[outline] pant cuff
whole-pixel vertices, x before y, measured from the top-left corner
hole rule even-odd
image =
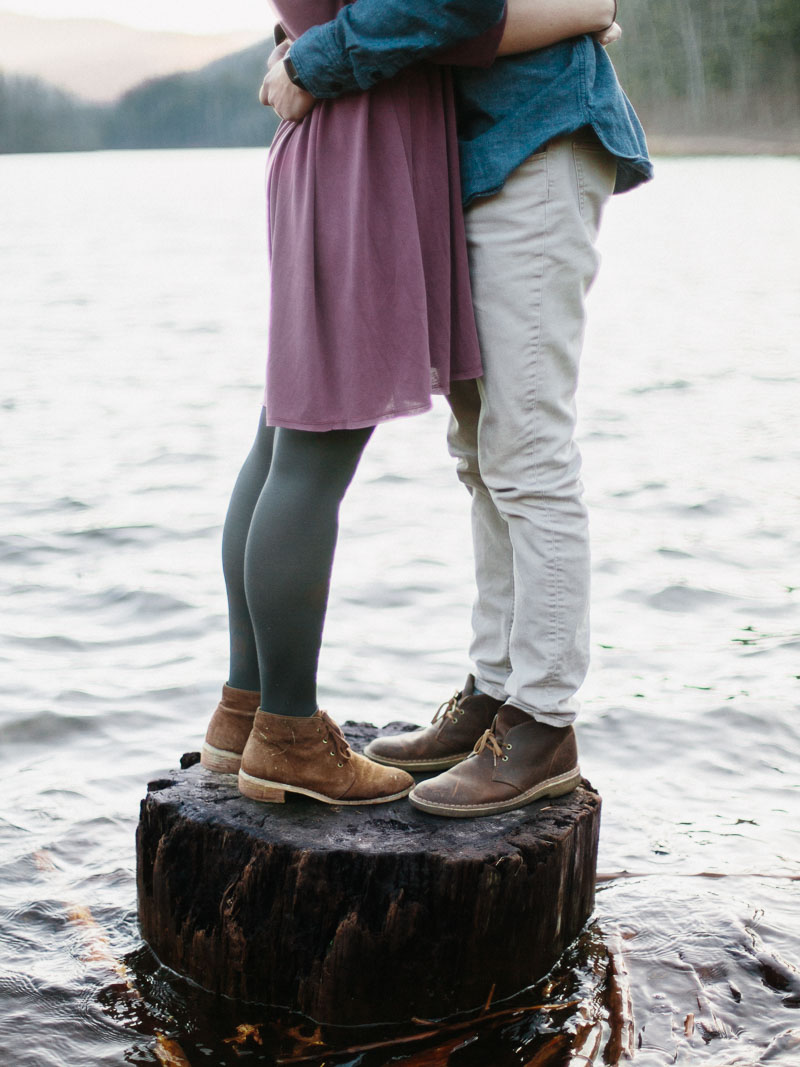
[[[564,728],[573,724],[577,717],[577,712],[573,711],[556,712],[554,711],[548,712],[525,705],[510,698],[506,703],[528,714],[538,722],[557,727]]]
[[[485,681],[479,675],[475,675],[475,687],[485,694],[497,700],[505,702],[508,697],[504,688]]]

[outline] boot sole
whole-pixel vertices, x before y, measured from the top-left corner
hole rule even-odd
[[[411,773],[415,772],[422,773],[445,770],[457,765],[469,756],[473,750],[451,757],[445,758],[421,759],[404,761],[389,758],[378,754],[372,751],[370,744],[364,748],[364,754],[373,761],[386,766],[404,770]]]
[[[368,799],[353,800],[333,798],[302,787],[260,779],[250,775],[240,769],[238,773],[239,791],[245,796],[253,800],[270,803],[284,803],[286,792],[304,795],[330,805],[347,805],[351,806],[372,805],[390,802],[406,797],[413,787],[411,786],[400,792],[391,795]]]
[[[505,801],[470,805],[458,805],[433,802],[415,796],[413,789],[409,796],[410,803],[417,809],[427,813],[449,817],[463,818],[492,815],[514,810],[544,797],[555,798],[573,791],[580,784],[581,778],[579,767],[571,771],[547,780],[514,798]]]
[[[201,765],[207,769],[216,773],[237,774],[241,764],[241,754],[216,748],[205,742],[202,747],[201,756]]]

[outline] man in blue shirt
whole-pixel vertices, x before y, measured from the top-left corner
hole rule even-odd
[[[477,588],[470,653],[475,672],[425,729],[372,742],[365,752],[374,760],[410,771],[442,771],[414,788],[409,799],[420,810],[455,817],[492,814],[572,790],[580,780],[574,731],[575,695],[588,669],[589,543],[575,431],[575,394],[585,321],[584,300],[599,263],[594,246],[604,204],[611,194],[625,192],[653,176],[643,132],[602,45],[588,35],[533,52],[499,58],[490,69],[455,69],[462,179],[473,295],[484,368],[483,379],[453,384],[448,444],[471,496]],[[292,44],[287,61],[272,68],[261,94],[286,118],[301,118],[315,100],[366,89],[410,64],[479,34],[503,17],[503,0],[359,0],[344,7],[333,21],[310,30]]]

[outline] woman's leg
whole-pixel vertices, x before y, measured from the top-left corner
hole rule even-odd
[[[351,750],[339,726],[316,705],[316,675],[337,534],[339,507],[373,429],[319,433],[263,427],[237,481],[225,527],[225,570],[231,608],[232,679],[237,686],[258,686],[259,693],[224,687],[223,697],[209,725],[201,759],[207,769],[227,773],[238,771],[239,790],[246,796],[263,802],[283,802],[286,793],[300,793],[330,804],[388,803],[409,794],[414,780],[404,771],[380,765]]]
[[[312,716],[317,709],[316,674],[338,530],[338,510],[373,428],[319,433],[279,428],[275,434],[269,473],[252,514],[244,556],[244,589],[255,641],[263,711],[286,716]]]
[[[246,598],[244,571],[245,550],[253,513],[269,474],[272,457],[275,428],[266,425],[264,412],[262,408],[255,441],[235,483],[223,529],[222,558],[229,614],[230,660],[228,685],[241,690],[258,691],[260,687],[258,660],[254,633]]]

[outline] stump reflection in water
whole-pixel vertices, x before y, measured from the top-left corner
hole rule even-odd
[[[138,988],[135,1001],[120,986],[106,988],[106,1009],[119,1020],[133,1025],[139,1034],[151,1033],[154,1039],[147,1059],[133,1050],[127,1059],[131,1064],[160,1063],[172,1067],[208,1065],[227,1067],[243,1063],[321,1067],[420,1067],[561,1067],[567,1064],[596,1067],[629,1059],[633,1029],[626,969],[619,940],[592,923],[563,955],[546,979],[510,1000],[440,1023],[420,1019],[390,1026],[347,1027],[321,1026],[303,1017],[213,996],[160,965],[146,947],[125,960]]]

